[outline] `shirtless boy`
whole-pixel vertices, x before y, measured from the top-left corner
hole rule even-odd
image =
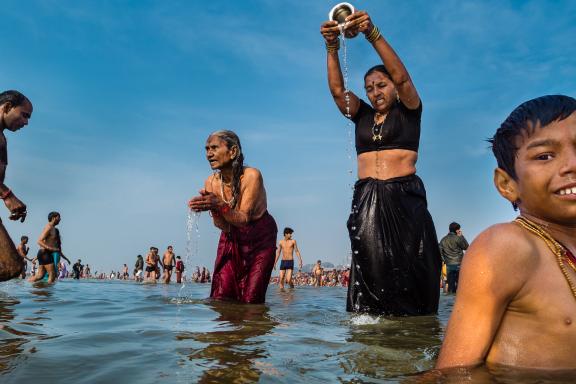
[[[58,266],[61,257],[70,264],[70,261],[64,255],[61,250],[61,239],[59,231],[56,227],[61,221],[61,215],[57,212],[50,212],[48,215],[48,222],[44,228],[37,242],[40,248],[37,257],[39,266],[36,274],[29,279],[30,282],[35,282],[43,279],[46,273],[48,273],[48,282],[50,283],[54,282],[58,271]]]
[[[20,244],[16,248],[18,253],[22,258],[22,265],[21,278],[24,279],[26,278],[27,265],[27,261],[33,261],[27,257],[29,251],[29,247],[27,245],[29,239],[27,236],[23,236],[22,235]]]
[[[157,252],[155,247],[151,246],[146,258],[146,279],[149,280],[155,281],[156,279],[156,275],[159,268],[158,267],[158,261],[159,261]]]
[[[312,270],[312,274],[314,277],[314,286],[322,286],[322,282],[323,268],[321,265],[321,260],[318,260],[314,266]]]
[[[282,254],[282,260],[280,266],[279,287],[284,289],[284,280],[291,288],[295,287],[292,281],[292,277],[294,266],[294,259],[293,255],[295,251],[299,259],[299,269],[302,269],[302,259],[296,241],[292,237],[293,230],[287,226],[284,230],[284,239],[280,240],[277,250],[274,265],[275,270],[280,255]]]
[[[576,369],[573,347],[576,343],[576,260],[573,256],[576,252],[576,99],[565,96],[544,96],[524,103],[514,110],[504,122],[490,141],[498,163],[494,176],[495,185],[499,193],[520,210],[520,218],[510,223],[497,224],[482,232],[471,245],[463,261],[456,300],[436,367],[441,368],[476,365],[483,363],[542,369]]]
[[[170,246],[168,246],[166,251],[163,256],[164,279],[164,283],[169,284],[171,279],[172,271],[175,265],[175,256],[173,252],[173,248],[170,244]]]

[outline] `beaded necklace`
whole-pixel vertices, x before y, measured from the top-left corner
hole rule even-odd
[[[234,198],[233,194],[231,198],[228,202],[228,200],[226,200],[224,192],[224,185],[225,183],[228,187],[229,186],[231,185],[231,181],[230,183],[226,183],[224,182],[221,174],[220,175],[221,187],[220,185],[222,200],[229,206],[230,206],[234,199]]]
[[[571,269],[576,272],[576,259],[572,253],[555,239],[541,226],[529,220],[522,216],[518,216],[514,222],[530,232],[541,238],[556,257],[557,262],[570,288],[575,299],[576,299],[576,286],[569,275],[564,262],[565,259]]]

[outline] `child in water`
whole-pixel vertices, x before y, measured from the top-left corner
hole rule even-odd
[[[524,103],[514,110],[504,122],[490,141],[499,166],[494,172],[494,181],[498,192],[520,210],[520,216],[513,222],[494,225],[480,234],[471,245],[463,261],[456,300],[436,367],[441,368],[476,365],[483,363],[542,369],[576,369],[576,361],[572,349],[576,342],[576,193],[576,99],[565,96],[544,96]]]

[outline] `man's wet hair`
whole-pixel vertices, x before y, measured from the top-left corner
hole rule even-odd
[[[54,211],[53,211],[48,214],[48,221],[50,221],[54,218],[61,215],[59,214],[61,213]]]
[[[21,236],[21,241],[28,240],[29,240],[28,236]]]
[[[375,66],[374,66],[367,71],[364,76],[364,80],[371,74],[375,72],[379,72],[391,79],[391,76],[387,69],[384,65],[380,64]]]
[[[456,223],[457,222],[453,222],[449,224],[449,232],[454,233],[461,228],[460,224]]]
[[[287,226],[284,230],[284,235],[288,234],[292,234],[294,231],[292,228],[288,227]]]
[[[11,108],[19,106],[27,102],[31,104],[30,100],[24,95],[20,92],[15,90],[8,90],[0,93],[0,106],[6,103],[10,103]]]
[[[544,127],[555,121],[560,121],[570,116],[576,109],[576,99],[563,95],[547,95],[527,101],[518,106],[506,119],[497,130],[494,136],[488,140],[499,167],[515,180],[517,180],[517,176],[514,165],[518,150],[519,139],[524,136],[530,137],[538,127]]]

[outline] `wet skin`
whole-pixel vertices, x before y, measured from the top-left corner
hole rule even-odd
[[[513,223],[495,225],[480,234],[470,247],[463,261],[455,305],[448,326],[444,343],[437,364],[438,368],[475,365],[483,362],[529,368],[556,369],[576,369],[576,363],[572,348],[576,343],[576,300],[559,266],[555,256],[542,239]],[[537,127],[533,134],[518,139],[519,147],[514,165],[517,176],[513,178],[500,168],[495,171],[495,184],[501,195],[511,202],[517,202],[522,215],[544,227],[556,239],[576,255],[576,112],[566,119],[554,122],[543,128]],[[576,281],[576,272],[565,263],[567,273],[572,281]]]

